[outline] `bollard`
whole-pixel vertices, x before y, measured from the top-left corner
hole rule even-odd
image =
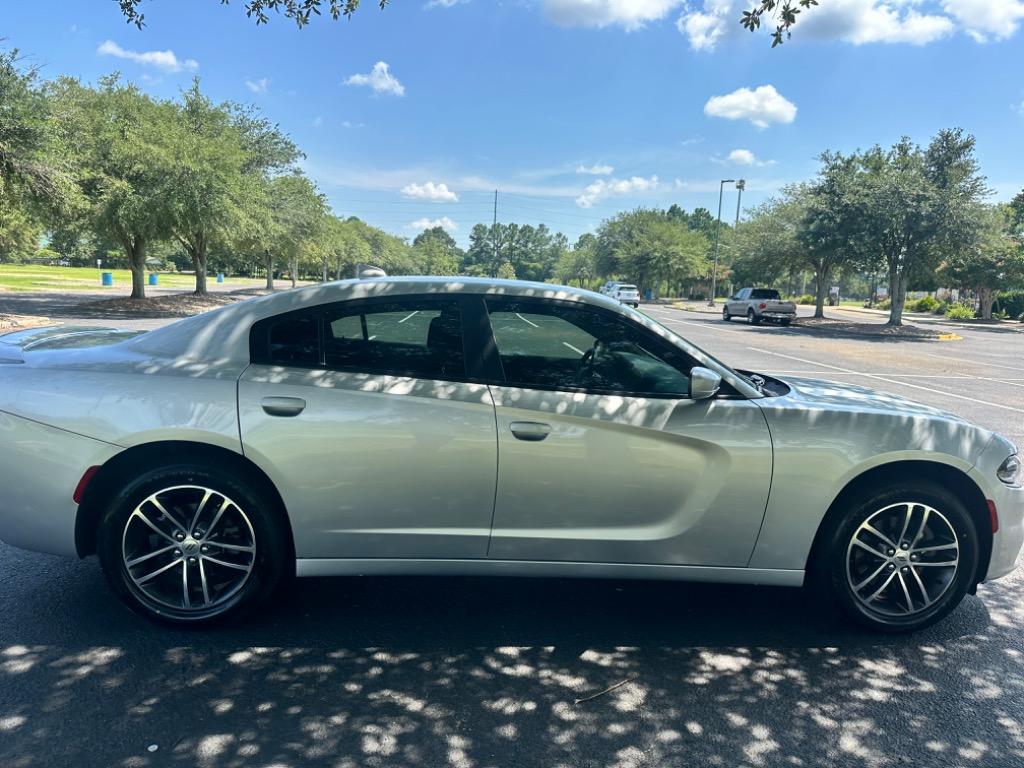
[[[102,272],[101,277],[101,282],[102,286],[107,287],[114,285],[113,274],[112,272]]]

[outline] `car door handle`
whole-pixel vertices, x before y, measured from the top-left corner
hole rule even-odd
[[[525,441],[541,441],[545,439],[552,430],[549,424],[537,422],[510,422],[510,430],[517,439]]]
[[[280,417],[293,417],[298,415],[306,408],[306,401],[300,398],[292,397],[264,397],[261,402],[262,408],[268,415]]]

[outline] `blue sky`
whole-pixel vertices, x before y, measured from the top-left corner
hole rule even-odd
[[[1024,186],[1024,0],[826,0],[801,18],[789,43],[770,51],[766,31],[752,36],[737,24],[743,0],[394,0],[383,12],[370,0],[352,21],[317,20],[302,31],[281,17],[260,28],[244,15],[243,0],[143,0],[147,26],[141,31],[124,23],[114,0],[55,0],[46,4],[2,0],[3,44],[20,48],[50,77],[67,73],[91,81],[116,69],[156,96],[172,97],[197,74],[212,98],[250,101],[290,133],[307,154],[304,166],[340,215],[354,214],[401,236],[414,236],[424,223],[442,222],[463,244],[474,222],[490,222],[495,187],[500,220],[545,224],[574,238],[617,210],[642,205],[716,208],[719,179],[747,178],[744,206],[762,201],[785,183],[811,177],[820,151],[890,144],[905,134],[923,143],[940,128],[960,126],[977,136],[979,158],[997,199],[1007,199]],[[735,215],[734,191],[724,210]]]

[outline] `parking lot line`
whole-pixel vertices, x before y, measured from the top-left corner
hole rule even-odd
[[[883,375],[860,372],[845,368],[815,361],[753,347],[747,347],[748,350],[813,365],[848,374],[854,374],[910,388],[918,389],[947,397],[963,400],[987,406],[1024,414],[1024,409],[1017,408],[999,403],[994,403],[976,398],[936,389],[891,378],[887,378]]]
[[[514,313],[519,319],[528,324],[536,328],[540,327],[539,325],[525,318],[519,313]]]
[[[400,323],[398,324],[404,323],[411,318],[416,315],[420,311],[414,311],[408,315],[397,322]]]
[[[585,353],[581,350],[568,342],[562,341],[561,343],[566,347],[573,351],[582,356]]]
[[[1009,370],[1024,374],[1024,369],[1017,367],[982,361],[964,358],[956,358],[945,355],[939,355],[931,353],[924,353],[925,355],[941,359],[946,361],[959,362]]]

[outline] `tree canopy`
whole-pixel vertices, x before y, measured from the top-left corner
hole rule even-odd
[[[299,28],[306,26],[312,17],[321,15],[325,10],[335,21],[342,16],[349,18],[357,11],[360,5],[360,0],[246,0],[244,4],[246,15],[255,20],[257,24],[266,24],[270,19],[269,13],[278,13],[295,22]],[[140,10],[143,0],[116,0],[127,21],[134,24],[141,29],[145,25],[144,13]],[[379,6],[383,9],[390,0],[379,0]],[[220,0],[221,4],[228,4],[230,0]]]

